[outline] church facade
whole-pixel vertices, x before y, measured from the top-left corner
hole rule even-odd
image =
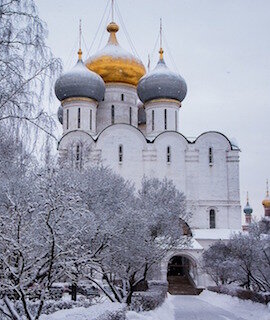
[[[159,272],[155,276],[161,280],[167,280],[169,264],[174,257],[182,257],[188,264],[187,270],[196,287],[205,287],[210,281],[200,268],[200,260],[203,250],[219,239],[227,240],[233,232],[241,229],[241,214],[239,180],[239,149],[224,134],[213,131],[205,132],[191,141],[179,132],[179,115],[187,90],[186,82],[181,76],[168,68],[163,57],[162,46],[159,52],[160,58],[156,67],[148,73],[140,60],[119,46],[116,35],[120,27],[112,21],[108,26],[109,38],[107,45],[84,63],[79,49],[79,60],[72,70],[62,75],[55,84],[55,94],[62,103],[57,113],[64,132],[58,144],[60,159],[68,158],[78,168],[101,164],[111,167],[113,171],[134,182],[139,188],[143,176],[171,179],[179,190],[185,194],[188,207],[192,214],[191,220],[187,222],[192,232],[192,241],[188,248],[176,248],[161,262]]]

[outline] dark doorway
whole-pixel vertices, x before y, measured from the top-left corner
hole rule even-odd
[[[185,276],[188,274],[189,270],[189,261],[187,258],[180,256],[174,256],[170,261],[168,265],[168,271],[167,276]]]
[[[168,288],[169,293],[175,295],[194,295],[198,294],[195,284],[193,280],[190,275],[190,268],[192,268],[191,262],[188,258],[181,256],[175,256],[170,259],[168,265],[167,278],[169,287]]]

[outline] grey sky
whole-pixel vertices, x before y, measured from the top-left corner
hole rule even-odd
[[[264,0],[127,0],[117,0],[126,28],[141,59],[147,66],[147,55],[153,52],[159,29],[159,18],[163,17],[163,25],[166,42],[164,46],[166,63],[173,69],[177,68],[188,84],[188,93],[180,112],[180,124],[181,132],[188,137],[194,137],[205,131],[214,130],[220,131],[230,138],[235,136],[241,149],[240,176],[242,205],[245,205],[246,191],[250,192],[250,202],[258,216],[264,214],[261,202],[265,194],[265,180],[270,177],[270,145],[269,141],[270,131],[270,44],[269,38],[270,22],[270,0]],[[82,18],[83,34],[87,47],[90,47],[108,0],[36,0],[41,17],[47,22],[49,31],[48,43],[55,55],[63,60],[65,69],[70,69],[75,62],[78,38],[78,20]],[[120,23],[118,38],[121,46],[131,50]],[[96,44],[90,54],[95,53],[105,26],[105,22],[97,38]],[[154,54],[153,68],[158,56],[157,50]],[[107,37],[105,33],[101,47],[105,44]],[[170,58],[168,45],[174,62]],[[59,102],[55,101],[55,111]],[[83,52],[87,51],[83,44]],[[116,22],[120,22],[116,15]]]

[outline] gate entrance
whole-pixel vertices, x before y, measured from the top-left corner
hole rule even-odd
[[[177,295],[195,295],[199,294],[199,293],[190,274],[191,274],[192,265],[192,261],[186,257],[182,256],[173,256],[170,260],[168,264],[167,277],[168,283],[169,285],[168,290],[170,294]]]

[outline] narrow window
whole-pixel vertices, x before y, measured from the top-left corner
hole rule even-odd
[[[164,129],[167,130],[167,109],[165,109],[164,112]]]
[[[171,149],[169,145],[167,148],[167,163],[171,163]]]
[[[69,109],[67,109],[66,114],[66,128],[69,129]]]
[[[81,157],[82,159],[81,154],[81,148],[79,144],[77,144],[76,149],[76,168],[79,169],[81,168],[81,164],[82,160]]]
[[[175,111],[175,131],[178,131],[178,127],[177,122],[178,118],[177,120],[177,111]]]
[[[132,109],[130,106],[129,111],[129,124],[132,125]]]
[[[154,110],[152,110],[152,131],[154,131],[154,119],[155,121],[154,116]]]
[[[215,210],[213,209],[211,209],[209,214],[210,228],[212,229],[216,227],[216,223]]]
[[[92,130],[92,109],[90,109],[90,130]]]
[[[82,109],[78,108],[78,128],[82,127],[81,126],[81,110]]]
[[[124,101],[124,94],[121,94],[121,101]]]
[[[115,122],[115,109],[113,104],[111,107],[111,124],[114,124]]]
[[[122,163],[123,161],[123,146],[121,145],[119,145],[119,163]]]
[[[209,148],[209,165],[213,164],[213,152],[212,148]]]

